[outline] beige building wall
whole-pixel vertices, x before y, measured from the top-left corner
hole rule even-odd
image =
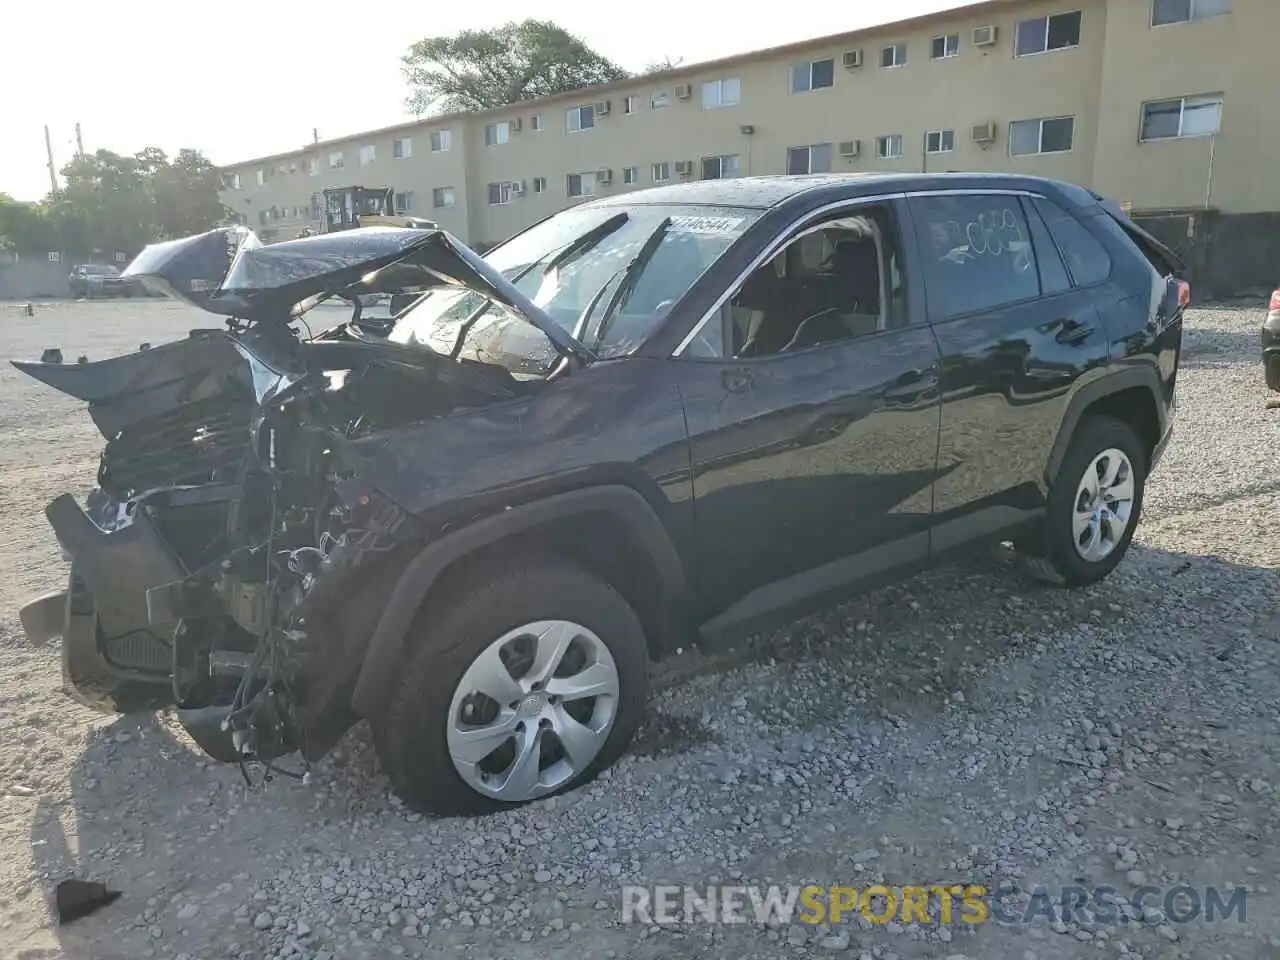
[[[1280,157],[1280,82],[1276,75],[1274,41],[1280,34],[1280,2],[1276,0],[1231,0],[1229,13],[1188,22],[1151,26],[1151,0],[1112,0],[1103,73],[1105,96],[1101,98],[1098,120],[1100,134],[1091,183],[1097,191],[1142,208],[1216,207],[1228,214],[1280,210],[1280,179],[1274,172],[1275,159]],[[1192,137],[1143,143],[1138,139],[1144,102],[1214,93],[1223,94],[1221,133],[1216,137]]]
[[[993,0],[965,9],[725,60],[484,113],[446,117],[329,142],[296,155],[317,157],[320,172],[275,172],[265,186],[257,185],[256,170],[265,164],[290,171],[294,154],[225,168],[240,175],[240,190],[228,189],[224,200],[258,229],[258,211],[273,206],[294,212],[323,186],[388,186],[413,193],[413,214],[432,218],[470,243],[493,243],[590,195],[614,194],[655,185],[655,173],[667,173],[671,182],[700,178],[703,157],[734,157],[738,176],[786,173],[789,148],[827,144],[831,171],[894,172],[965,170],[1022,172],[1080,183],[1139,208],[1203,206],[1208,192],[1210,145],[1213,149],[1212,203],[1228,212],[1280,209],[1280,179],[1266,175],[1280,135],[1280,107],[1266,49],[1280,27],[1280,0],[1231,0],[1231,13],[1187,23],[1151,27],[1153,0]],[[1221,135],[1140,143],[1139,132],[1144,101],[1222,92],[1224,105]],[[1014,122],[1070,117],[1074,121],[1070,149],[1015,157],[1010,142]],[[1016,56],[1019,22],[1079,13],[1079,44]],[[808,65],[832,59],[830,86],[796,92],[792,74]],[[452,150],[430,153],[430,132],[449,128]],[[455,206],[433,210],[432,190],[451,186]],[[900,138],[900,155],[878,157],[878,139]],[[412,157],[392,159],[396,137],[412,138]],[[882,67],[884,48],[905,49],[905,63]],[[929,132],[953,147],[950,151],[925,153]],[[327,155],[341,149],[346,157],[342,171],[329,170]],[[972,128],[992,123],[994,138],[977,143]],[[580,108],[591,108],[593,122],[587,127],[569,117]],[[571,195],[570,175],[586,175],[582,197]],[[976,44],[980,28],[994,28],[994,43]],[[361,166],[359,147],[373,145],[375,158]],[[858,141],[857,157],[841,156],[841,144]],[[718,107],[704,101],[707,94],[734,101]],[[691,176],[678,175],[678,161],[692,164]],[[292,221],[283,221],[278,235],[291,237]],[[846,65],[845,58],[857,54],[861,65]],[[935,44],[949,55],[934,59]]]

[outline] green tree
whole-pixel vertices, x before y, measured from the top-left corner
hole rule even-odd
[[[528,19],[487,30],[466,30],[452,36],[426,38],[415,43],[402,59],[404,74],[411,91],[407,104],[414,114],[483,110],[626,78],[628,73],[552,22]]]
[[[151,242],[202,232],[225,220],[228,212],[219,199],[220,176],[212,164],[198,151],[183,148],[172,160],[159,148],[149,147],[129,157],[105,150],[74,157],[62,170],[64,185],[42,202],[41,209],[56,238],[56,245],[46,249],[60,249],[72,258],[96,258],[120,252],[132,255]]]
[[[0,250],[16,250],[20,253],[42,254],[59,249],[57,232],[43,205],[39,203],[18,201],[6,194],[0,193]]]

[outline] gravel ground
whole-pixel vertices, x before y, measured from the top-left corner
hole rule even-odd
[[[100,440],[76,405],[5,368],[0,376],[0,681],[0,958],[83,958],[640,957],[1054,958],[1135,955],[1164,958],[1280,958],[1280,852],[1272,841],[1280,821],[1277,657],[1280,652],[1280,411],[1268,409],[1256,351],[1259,304],[1192,310],[1180,380],[1178,434],[1148,490],[1146,516],[1128,558],[1104,585],[1074,593],[1037,585],[995,560],[939,570],[795,623],[733,655],[676,658],[660,667],[651,718],[631,753],[604,779],[571,795],[481,820],[430,821],[401,808],[378,771],[364,727],[357,730],[303,783],[280,779],[250,793],[236,770],[206,762],[169,718],[95,716],[60,695],[57,650],[27,648],[13,614],[23,597],[58,585],[64,574],[40,510],[55,493],[91,485]],[[620,922],[621,884],[987,884],[1059,886],[1246,887],[1246,921],[1176,923],[1154,904],[1115,925],[1041,914],[1032,924],[682,925],[663,929]],[[97,357],[182,334],[195,317],[177,304],[40,305],[34,320],[0,304],[0,355],[33,356],[49,344]],[[120,901],[61,930],[50,918],[48,891],[71,872],[123,890]]]

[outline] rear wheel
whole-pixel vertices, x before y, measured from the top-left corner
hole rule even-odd
[[[1115,568],[1126,553],[1140,517],[1145,486],[1147,458],[1139,438],[1128,424],[1110,417],[1096,416],[1081,421],[1049,494],[1046,517],[1038,543],[1031,543],[1029,562],[1032,571],[1072,587],[1099,582]]]
[[[1276,353],[1267,355],[1264,366],[1266,383],[1267,387],[1272,391],[1280,392],[1280,353]]]
[[[441,607],[428,609],[420,619],[400,678],[384,714],[374,720],[374,737],[382,764],[398,793],[409,803],[438,815],[476,814],[507,808],[571,789],[593,778],[621,755],[642,718],[649,683],[645,636],[635,612],[612,587],[571,563],[543,559],[478,572]]]

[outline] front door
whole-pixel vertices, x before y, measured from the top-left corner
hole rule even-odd
[[[891,205],[850,208],[799,233],[784,249],[752,274],[679,359],[679,379],[689,432],[699,550],[698,582],[706,614],[722,612],[723,625],[797,606],[877,572],[923,560],[927,555],[939,422],[937,343],[927,326],[909,324],[897,225]]]

